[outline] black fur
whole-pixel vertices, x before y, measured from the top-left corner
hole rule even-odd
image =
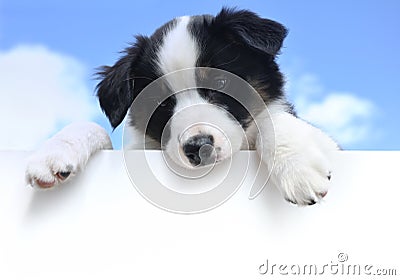
[[[240,41],[244,44],[274,56],[278,53],[287,34],[287,29],[281,24],[271,20],[262,18],[250,11],[246,10],[238,10],[227,8],[223,8],[221,12],[216,16],[213,24],[217,26],[223,32],[231,35],[236,40]]]
[[[208,16],[197,16],[192,20],[190,28],[193,35],[202,47],[200,56],[197,62],[197,67],[209,67],[221,69],[234,74],[245,80],[258,91],[266,104],[283,96],[284,79],[275,60],[287,31],[280,23],[264,19],[249,11],[224,8],[215,18]],[[222,106],[229,111],[245,129],[251,121],[250,114],[239,102],[225,94],[209,90],[199,90],[200,94],[214,104]],[[238,90],[246,94],[246,89],[227,88],[226,91],[231,92]]]
[[[137,42],[132,46],[128,48],[124,51],[125,55],[121,58],[112,66],[103,66],[97,74],[101,81],[97,86],[97,94],[101,108],[108,118],[113,128],[116,128],[123,120],[130,106],[134,99],[134,88],[136,87],[134,79],[134,69],[137,66],[145,48],[148,44],[148,39],[145,37],[137,37]]]
[[[261,18],[254,13],[246,10],[238,10],[225,8],[215,17],[208,15],[192,17],[188,28],[201,47],[200,54],[196,66],[218,68],[237,75],[247,81],[259,92],[266,104],[281,97],[284,80],[275,61],[287,32],[286,28],[280,24],[271,20]],[[159,71],[155,62],[159,48],[166,30],[172,28],[177,21],[173,20],[156,30],[152,37],[136,36],[136,42],[124,51],[124,55],[112,67],[104,66],[98,74],[102,80],[97,87],[97,94],[102,109],[108,118],[113,128],[117,127],[123,120],[135,97],[148,85],[162,75]],[[146,106],[139,108],[134,112],[130,112],[131,125],[135,126],[160,143],[163,131],[168,121],[172,117],[175,99],[172,95],[158,107],[152,116],[148,125],[141,118]],[[200,88],[199,93],[210,102],[225,108],[246,128],[250,120],[248,111],[235,100],[224,94]]]
[[[172,27],[176,21],[172,20],[155,31],[151,37],[141,36],[143,35],[136,36],[136,42],[122,52],[124,55],[112,66],[101,66],[97,75],[101,80],[97,86],[97,95],[102,109],[108,118],[113,128],[116,128],[124,119],[134,99],[146,86],[159,77],[158,71],[156,67],[153,63],[162,40],[165,30]]]

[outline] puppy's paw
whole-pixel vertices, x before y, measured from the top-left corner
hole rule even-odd
[[[106,149],[112,149],[112,145],[109,137],[107,133],[103,128],[96,124],[91,122],[77,122],[64,127],[61,131],[45,142],[43,146],[28,159],[25,175],[26,182],[32,186],[44,189],[52,187],[68,180],[85,167],[86,164],[92,154],[99,150]]]
[[[63,148],[58,146],[58,149],[39,150],[28,159],[25,175],[26,183],[36,188],[47,189],[66,181],[72,177],[77,173],[79,162],[69,150],[67,146]]]
[[[285,199],[289,202],[300,206],[313,205],[320,202],[323,198],[327,195],[329,187],[329,183],[331,176],[331,172],[327,171],[323,172],[312,166],[305,166],[291,171],[292,175],[287,177],[281,181],[279,189],[280,188],[282,192]]]
[[[331,178],[334,174],[332,168],[332,155],[339,149],[337,144],[328,136],[318,129],[308,124],[302,127],[304,134],[297,134],[303,137],[288,139],[277,145],[275,161],[274,171],[273,171],[275,183],[282,193],[285,199],[290,202],[302,206],[315,204],[321,201],[326,195],[328,191]]]

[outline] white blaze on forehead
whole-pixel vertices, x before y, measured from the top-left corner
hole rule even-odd
[[[188,29],[188,25],[190,21],[190,16],[185,16],[176,19],[177,23],[166,33],[158,55],[158,66],[162,74],[169,74],[176,71],[195,67],[198,56],[198,48],[197,43]],[[182,75],[174,75],[168,76],[167,80],[174,91],[178,91],[184,88],[195,86],[194,71],[183,71]]]
[[[192,105],[206,102],[198,93],[194,88],[196,87],[196,83],[194,67],[196,67],[196,62],[198,58],[199,52],[198,44],[190,32],[188,28],[190,21],[190,16],[185,16],[176,19],[176,23],[166,34],[158,55],[158,66],[162,74],[166,75],[165,80],[171,89],[176,93],[180,92],[184,89],[192,88],[193,89],[176,95],[177,105],[176,103],[175,112],[185,107]]]
[[[240,125],[228,116],[227,112],[223,109],[217,106],[210,104],[201,96],[196,88],[196,79],[195,70],[196,64],[200,51],[200,47],[188,28],[190,21],[190,17],[177,18],[176,24],[164,34],[164,38],[157,57],[159,69],[170,89],[174,92],[176,100],[176,104],[174,108],[174,114],[170,121],[170,136],[165,148],[168,155],[178,163],[188,161],[181,146],[191,137],[200,134],[209,134],[213,136],[214,144],[218,149],[218,158],[223,159],[229,156],[234,151],[239,150],[244,136]]]

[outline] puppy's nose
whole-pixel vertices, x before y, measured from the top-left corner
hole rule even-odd
[[[215,154],[213,144],[214,146],[214,139],[212,135],[204,134],[200,134],[192,137],[187,140],[183,145],[183,150],[190,163],[194,166],[201,166],[213,163],[215,158]]]

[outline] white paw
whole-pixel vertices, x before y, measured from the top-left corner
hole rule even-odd
[[[332,175],[330,169],[317,168],[320,162],[316,161],[313,163],[302,165],[302,161],[294,161],[290,164],[285,164],[284,168],[280,167],[279,176],[275,180],[278,187],[287,201],[300,206],[317,204],[325,197],[328,192],[330,179]]]
[[[301,120],[287,113],[278,113],[273,116],[274,125],[273,134],[271,129],[266,130],[261,140],[264,142],[257,144],[262,153],[263,159],[270,170],[272,168],[270,180],[282,193],[286,200],[298,205],[312,205],[319,202],[324,198],[328,191],[330,178],[333,176],[332,163],[332,154],[339,149],[336,143],[329,137],[320,130]],[[276,139],[273,143],[271,139]]]
[[[26,182],[32,186],[32,187],[44,189],[50,188],[71,178],[78,172],[79,161],[67,145],[59,143],[52,143],[52,145],[47,145],[33,154],[28,160],[25,174]]]
[[[307,124],[301,128],[306,130],[296,136],[297,138],[288,139],[277,144],[274,171],[273,176],[277,186],[282,192],[286,200],[297,205],[312,205],[319,202],[326,196],[333,171],[332,168],[332,156],[334,152],[338,150],[337,144],[320,130]]]
[[[54,136],[45,142],[42,148],[35,152],[28,160],[25,174],[26,182],[34,187],[45,188],[50,188],[71,178],[82,169],[83,169],[92,154],[101,149],[112,149],[111,141],[106,131],[97,124],[88,122],[70,124],[64,128]]]

